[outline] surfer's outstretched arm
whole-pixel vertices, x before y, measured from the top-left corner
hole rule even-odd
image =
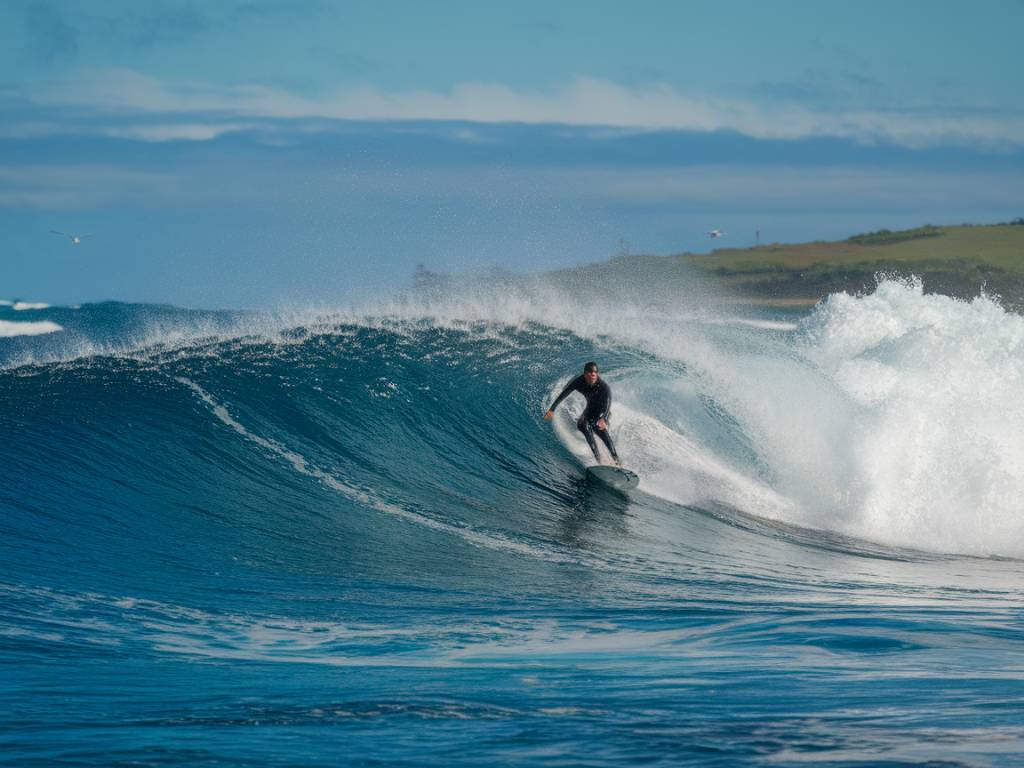
[[[583,380],[583,376],[578,376],[567,384],[560,394],[556,398],[544,416],[544,420],[550,420],[553,416],[555,410],[558,406],[568,395],[574,391],[578,391]]]

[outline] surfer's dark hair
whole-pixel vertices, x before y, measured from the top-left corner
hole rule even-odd
[[[591,361],[584,364],[584,372],[592,372],[590,371],[597,372],[598,370],[598,366],[596,362]]]

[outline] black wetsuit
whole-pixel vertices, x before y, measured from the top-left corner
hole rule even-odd
[[[599,378],[592,386],[587,384],[584,375],[580,375],[569,383],[558,396],[549,410],[554,411],[561,402],[572,392],[578,392],[586,398],[586,405],[582,414],[577,422],[577,427],[584,435],[596,459],[600,462],[600,457],[594,436],[595,432],[604,443],[613,459],[618,462],[618,456],[607,429],[600,429],[596,423],[602,419],[607,423],[610,417],[612,399],[610,388],[606,382]]]

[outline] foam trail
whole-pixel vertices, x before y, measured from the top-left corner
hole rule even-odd
[[[48,606],[46,628],[20,630],[0,624],[0,637],[16,637],[46,643],[64,643],[68,631],[92,645],[118,646],[141,641],[155,651],[202,658],[349,667],[400,667],[455,668],[483,664],[500,667],[525,657],[577,656],[582,653],[612,656],[654,646],[663,647],[694,640],[719,631],[719,627],[639,630],[603,622],[596,627],[565,620],[497,615],[484,620],[457,619],[399,626],[346,621],[308,620],[294,617],[209,611],[155,600],[90,593],[76,594],[41,588],[26,588],[0,583],[0,596]],[[96,618],[83,623],[78,618],[84,611]],[[388,651],[400,643],[405,650]]]
[[[466,526],[458,526],[446,523],[409,511],[342,482],[328,472],[310,465],[303,456],[273,441],[252,433],[243,425],[231,416],[227,409],[196,383],[184,377],[174,377],[177,381],[188,387],[205,403],[210,407],[216,418],[243,437],[286,461],[298,472],[321,482],[355,502],[414,524],[447,534],[454,535],[476,546],[556,562],[577,562],[581,559],[577,557],[570,558],[496,534],[487,534]]]
[[[747,512],[775,519],[792,519],[798,514],[792,501],[781,496],[770,487],[730,465],[712,451],[637,408],[619,402],[614,408],[615,415],[610,427],[618,452],[628,466],[640,475],[640,490],[683,505],[699,506],[708,502],[719,502]],[[560,440],[585,467],[595,463],[590,449],[576,428],[574,419],[568,415],[569,409],[565,408],[555,416],[554,425]],[[551,394],[552,401],[556,393],[554,389]]]

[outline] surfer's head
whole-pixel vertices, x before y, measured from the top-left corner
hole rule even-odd
[[[591,361],[586,363],[584,367],[584,375],[585,381],[592,386],[599,378],[598,366],[596,362]]]

